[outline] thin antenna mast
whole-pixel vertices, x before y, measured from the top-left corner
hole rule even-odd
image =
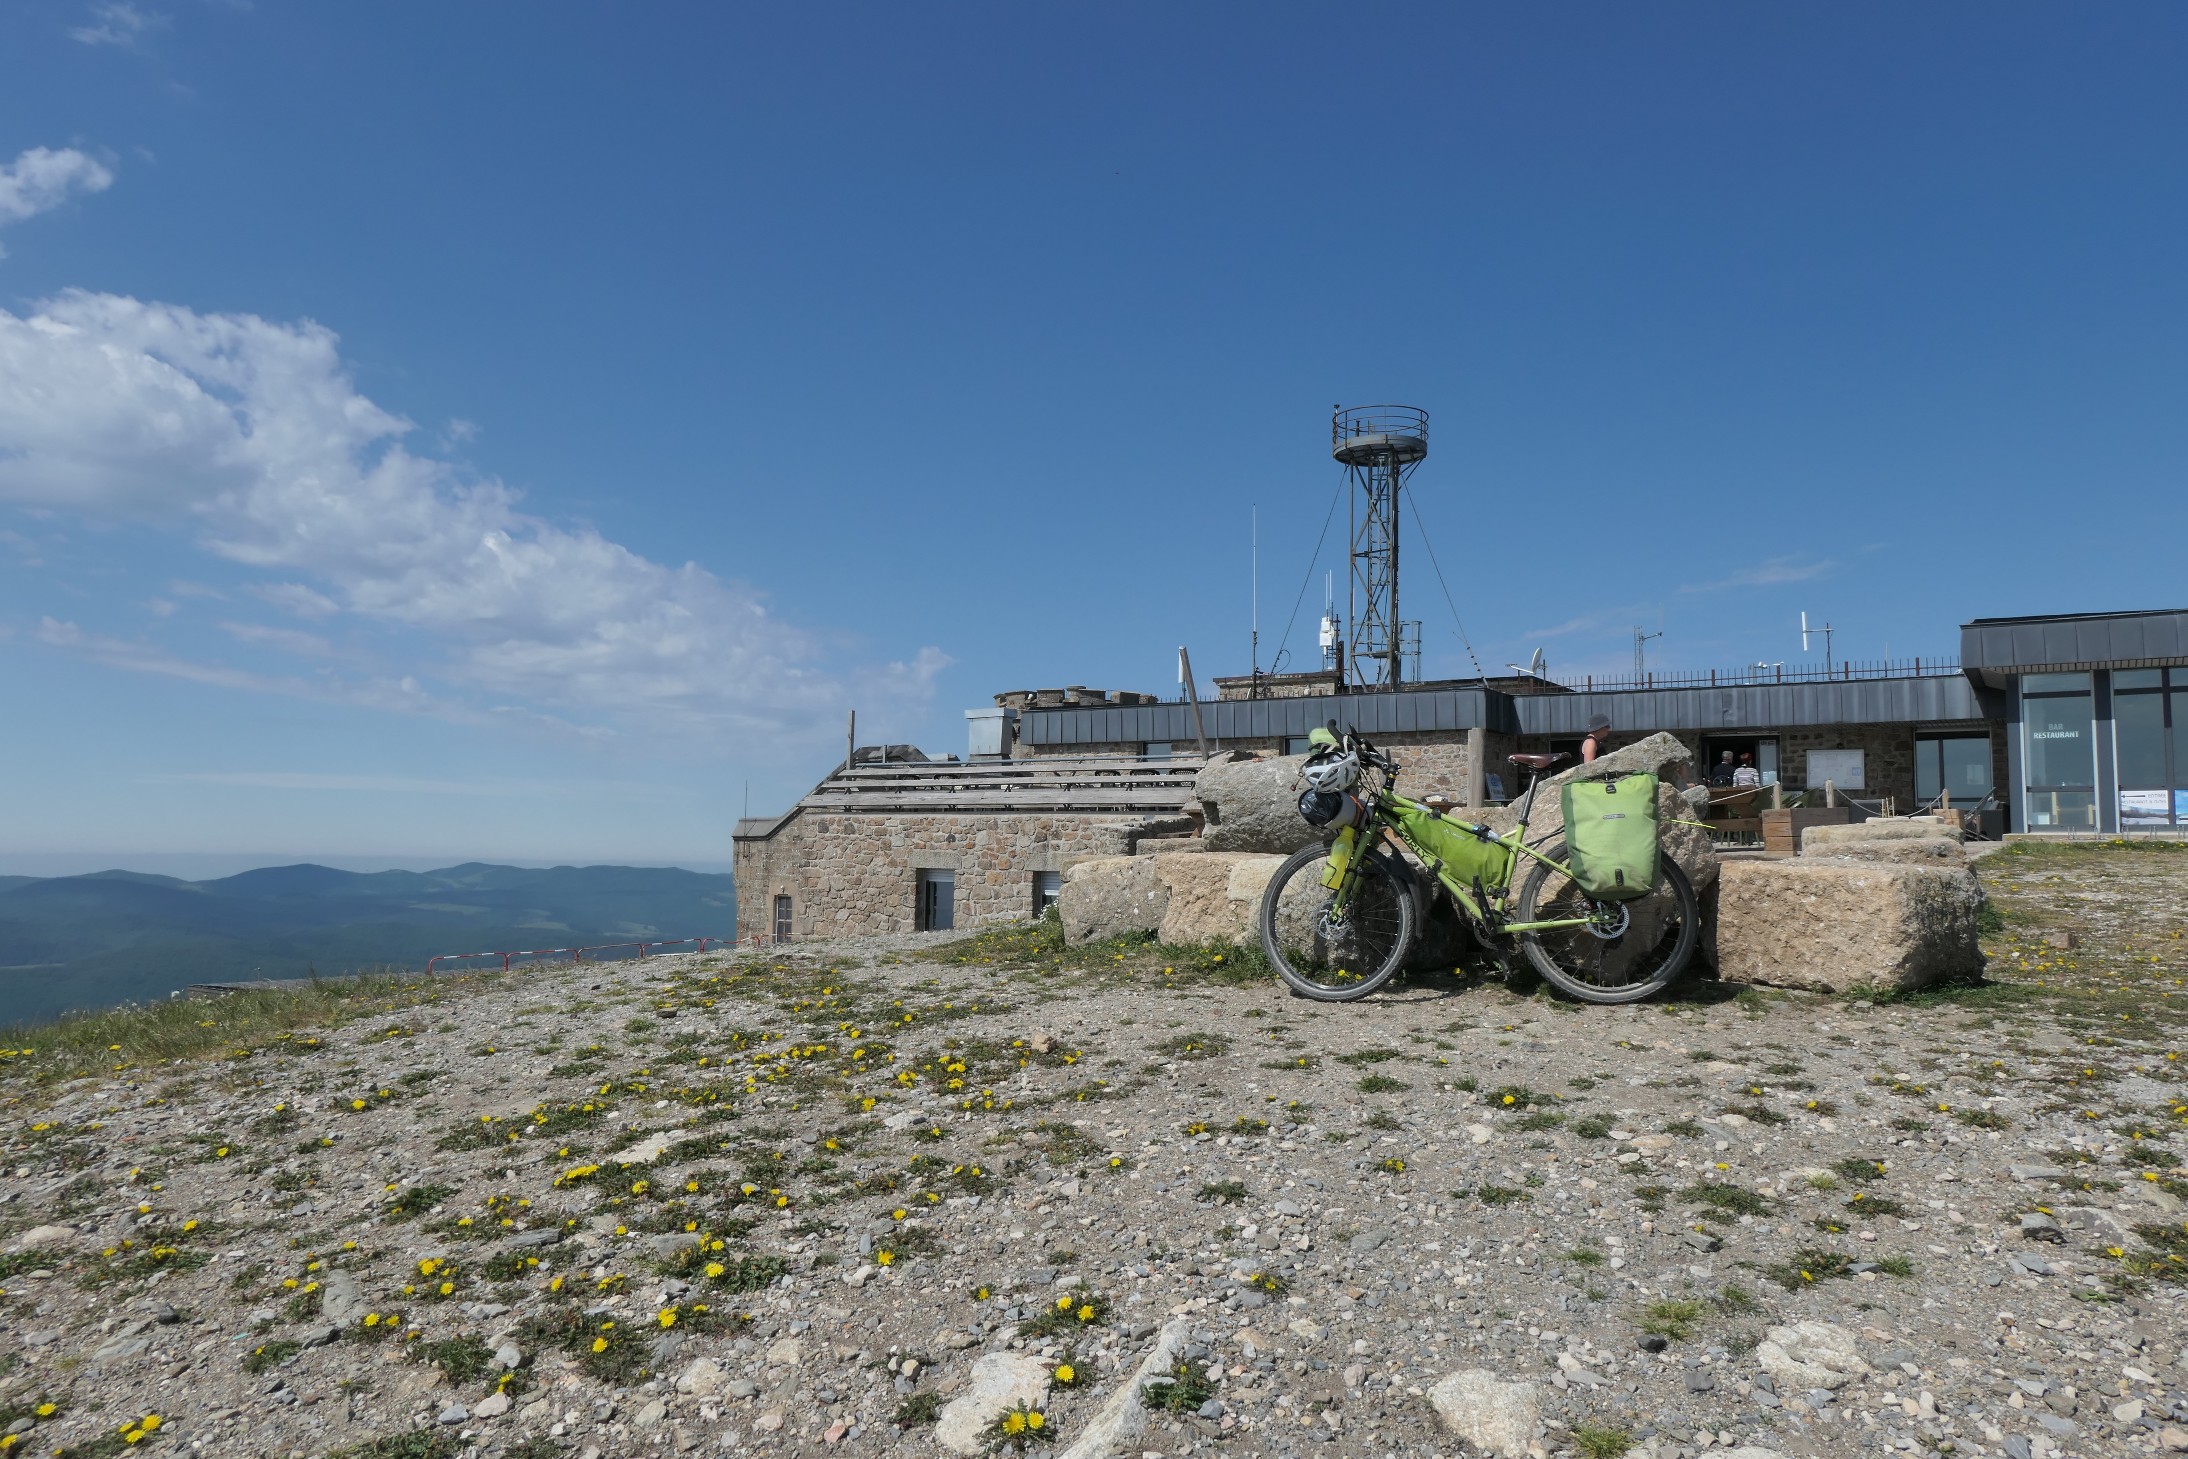
[[[1662,630],[1652,633],[1646,632],[1637,624],[1634,629],[1634,677],[1637,683],[1645,679],[1645,645],[1648,640],[1664,637]]]
[[[1812,629],[1809,623],[1807,614],[1803,610],[1801,617],[1802,647],[1804,652],[1810,651],[1811,633],[1819,633],[1826,639],[1826,677],[1830,677],[1833,670],[1832,626],[1828,623]]]
[[[1258,507],[1256,503],[1251,509],[1250,529],[1251,635],[1251,657],[1252,671],[1257,681],[1260,671],[1258,657]]]

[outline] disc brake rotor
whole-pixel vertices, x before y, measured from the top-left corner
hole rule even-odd
[[[1585,930],[1591,935],[1602,941],[1611,941],[1623,936],[1631,925],[1631,913],[1629,905],[1625,903],[1598,904],[1598,911],[1587,924]],[[1602,909],[1607,904],[1616,916],[1607,915]]]

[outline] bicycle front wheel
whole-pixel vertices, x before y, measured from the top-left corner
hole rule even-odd
[[[1318,843],[1294,852],[1273,874],[1262,899],[1259,919],[1262,948],[1282,979],[1296,994],[1320,1001],[1353,1001],[1376,991],[1400,970],[1420,924],[1412,882],[1386,855],[1370,851],[1359,861],[1355,886],[1342,917],[1334,912],[1335,893],[1321,884],[1329,848]]]
[[[1700,913],[1690,881],[1668,853],[1661,855],[1659,884],[1646,896],[1626,902],[1602,903],[1588,897],[1565,873],[1544,862],[1534,862],[1520,892],[1516,921],[1523,922],[1586,918],[1588,925],[1518,935],[1529,961],[1546,980],[1573,998],[1600,1004],[1621,1004],[1642,1000],[1663,989],[1683,971],[1698,940]],[[1560,839],[1540,849],[1555,862],[1566,860],[1566,848]]]

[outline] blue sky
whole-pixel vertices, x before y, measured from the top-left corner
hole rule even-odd
[[[2187,13],[2175,6],[1132,6],[309,5],[27,0],[0,11],[0,669],[0,871],[308,856],[360,865],[480,858],[724,864],[747,782],[755,811],[783,807],[838,757],[847,707],[868,733],[959,750],[965,710],[1002,688],[1073,683],[1170,692],[1180,642],[1207,674],[1247,665],[1249,509],[1259,504],[1264,642],[1308,582],[1291,647],[1308,656],[1322,573],[1308,559],[1338,478],[1325,449],[1330,404],[1401,400],[1433,412],[1433,450],[1414,491],[1477,652],[1492,669],[1542,647],[1554,673],[1623,670],[1639,622],[1664,668],[1801,660],[1798,613],[1832,619],[1842,656],[1949,654],[1971,615],[2180,605],[2185,507]],[[1467,670],[1442,594],[1412,555],[1405,587],[1435,674]]]

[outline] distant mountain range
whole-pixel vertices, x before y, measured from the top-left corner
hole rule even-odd
[[[731,876],[664,868],[609,866],[532,869],[473,863],[424,872],[353,873],[313,864],[265,868],[202,882],[120,870],[65,877],[0,876],[0,1024],[44,1021],[70,1010],[157,999],[190,983],[332,974],[396,966],[418,969],[435,954],[593,944],[638,939],[734,935],[735,900]]]

